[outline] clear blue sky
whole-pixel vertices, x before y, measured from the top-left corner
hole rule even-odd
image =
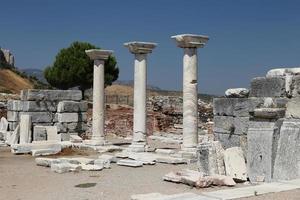
[[[43,68],[47,65],[51,65],[59,49],[66,47],[75,40],[90,42],[102,48],[114,50],[120,70],[120,80],[133,80],[133,56],[122,44],[132,40],[155,42],[159,45],[148,58],[148,83],[167,89],[182,89],[182,60],[183,50],[176,47],[170,36],[183,33],[207,34],[210,38],[206,47],[198,51],[199,61],[199,92],[215,94],[222,94],[227,87],[249,87],[250,79],[256,76],[262,76],[271,68],[282,66],[300,66],[300,1],[294,0],[175,0],[45,0],[0,0],[0,46],[11,50],[15,56],[17,66],[21,68]]]

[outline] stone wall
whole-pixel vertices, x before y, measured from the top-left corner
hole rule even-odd
[[[21,93],[20,100],[9,100],[7,103],[7,119],[9,123],[9,130],[13,131],[20,122],[20,116],[23,114],[27,114],[31,116],[32,123],[33,127],[33,139],[35,135],[41,135],[40,130],[34,126],[57,126],[58,130],[58,134],[61,134],[62,140],[68,140],[71,133],[72,134],[79,134],[83,132],[87,129],[86,125],[87,117],[86,112],[88,108],[87,103],[82,100],[82,94],[80,90],[38,90],[30,89],[28,90],[23,90]]]
[[[219,140],[225,149],[236,146],[241,146],[247,159],[249,177],[251,182],[264,181],[268,182],[277,179],[288,179],[300,177],[300,133],[299,129],[300,125],[300,68],[288,68],[286,69],[277,69],[269,71],[265,77],[254,78],[251,82],[251,86],[250,91],[241,95],[239,93],[240,89],[228,89],[237,93],[225,91],[225,98],[215,98],[213,102],[214,116],[214,133],[216,140]]]

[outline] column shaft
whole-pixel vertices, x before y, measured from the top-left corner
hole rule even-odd
[[[104,60],[94,60],[94,70],[93,77],[94,75],[93,86],[93,123],[92,130],[93,128],[92,140],[93,140],[100,143],[104,143],[104,115],[105,111],[104,106],[105,106],[104,97]]]
[[[183,67],[183,148],[194,148],[198,145],[198,105],[197,76],[197,48],[184,48]]]
[[[147,54],[135,54],[134,73],[134,114],[133,141],[134,143],[139,142],[146,142],[146,131],[147,133],[146,124],[146,91],[147,75],[146,77],[147,71],[147,63],[146,65],[147,59]]]

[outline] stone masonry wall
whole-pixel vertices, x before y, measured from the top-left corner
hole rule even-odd
[[[80,90],[38,90],[31,89],[27,90],[22,90],[20,97],[21,100],[9,100],[7,103],[7,119],[9,123],[9,130],[13,131],[19,123],[20,117],[23,114],[27,114],[31,115],[32,122],[33,128],[33,138],[42,138],[35,136],[42,134],[40,129],[34,126],[51,126],[55,125],[58,129],[58,133],[62,135],[62,140],[68,140],[70,134],[79,134],[83,132],[87,129],[86,123],[87,119],[86,110],[87,112],[88,107],[86,102],[82,101],[82,94]]]

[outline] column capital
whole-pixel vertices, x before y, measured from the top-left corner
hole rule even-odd
[[[192,34],[179,34],[181,35],[177,35],[170,37],[173,39],[174,39],[178,47],[183,48],[203,48],[206,43],[209,39],[209,37],[208,36]]]
[[[109,56],[114,52],[110,50],[91,49],[87,50],[85,50],[85,52],[91,60],[107,60]]]
[[[131,53],[136,54],[145,54],[152,53],[152,51],[157,45],[157,43],[146,42],[142,42],[135,41],[131,42],[124,43],[124,46],[128,48]]]

